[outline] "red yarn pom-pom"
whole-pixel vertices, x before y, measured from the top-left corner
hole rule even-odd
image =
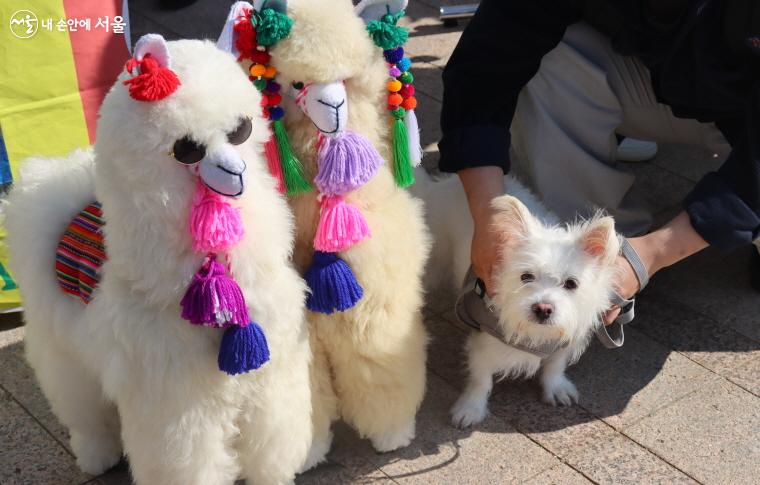
[[[163,99],[175,92],[181,83],[178,77],[171,69],[160,66],[157,60],[153,58],[151,54],[147,54],[139,61],[133,58],[126,63],[126,70],[131,73],[135,68],[139,68],[139,74],[132,78],[124,81],[123,84],[128,86],[130,96],[139,101],[155,101]]]
[[[235,35],[235,47],[239,53],[238,60],[247,59],[253,60],[251,56],[256,52],[257,41],[256,40],[256,33],[251,21],[252,15],[252,10],[245,10],[244,14],[238,17],[233,27]]]

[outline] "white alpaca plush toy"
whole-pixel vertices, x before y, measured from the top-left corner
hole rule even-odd
[[[313,367],[315,444],[308,464],[317,463],[330,445],[330,423],[340,416],[382,452],[408,445],[415,434],[415,415],[423,397],[425,385],[426,336],[420,312],[423,301],[421,277],[429,246],[420,202],[401,189],[414,182],[412,167],[420,158],[409,63],[401,47],[407,33],[395,25],[406,1],[365,0],[355,9],[350,0],[257,0],[253,5],[243,2],[234,3],[218,44],[236,55],[264,96],[264,109],[273,129],[266,151],[271,170],[280,180],[280,188],[288,194],[296,219],[295,263],[306,279],[310,290],[307,305],[315,363]]]
[[[256,484],[289,483],[305,462],[312,439],[309,338],[304,316],[305,285],[289,262],[293,244],[293,218],[266,167],[262,149],[269,130],[259,108],[261,98],[231,56],[205,41],[166,42],[153,33],[140,39],[133,57],[102,105],[94,150],[77,152],[64,159],[30,159],[22,168],[21,179],[10,196],[6,222],[13,266],[26,302],[27,356],[56,415],[71,433],[71,445],[82,471],[97,475],[118,462],[125,451],[137,484],[231,484],[241,476]]]

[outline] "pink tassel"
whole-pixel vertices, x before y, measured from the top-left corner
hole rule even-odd
[[[330,252],[338,252],[346,250],[371,235],[366,220],[358,208],[348,203],[340,196],[322,196],[320,217],[314,241],[314,248],[319,251]]]
[[[193,249],[197,252],[218,252],[227,250],[239,242],[245,234],[239,210],[233,207],[220,195],[212,191],[199,181],[193,199],[190,217],[190,230],[193,240]]]
[[[279,151],[276,140],[272,133],[264,146],[265,150],[265,154],[268,164],[269,171],[277,179],[277,190],[282,194],[286,193],[286,189]]]

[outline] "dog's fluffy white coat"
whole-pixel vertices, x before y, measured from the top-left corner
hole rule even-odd
[[[506,195],[495,199],[493,204],[497,212],[494,230],[502,235],[500,249],[504,255],[504,262],[495,269],[493,301],[499,315],[499,323],[506,338],[516,334],[520,342],[528,345],[549,342],[566,342],[567,346],[545,359],[507,345],[485,332],[471,333],[467,345],[469,375],[466,388],[452,410],[454,425],[467,426],[481,422],[487,416],[487,400],[492,388],[493,377],[530,377],[539,372],[545,401],[551,404],[569,405],[578,400],[578,391],[565,374],[566,367],[576,361],[586,348],[595,328],[601,324],[600,316],[607,307],[619,244],[612,218],[600,216],[576,224],[558,225],[556,217],[545,209],[538,199],[514,177],[506,176],[505,183]],[[463,188],[455,176],[436,182],[421,169],[416,170],[418,184],[413,191],[426,201],[428,223],[435,242],[427,277],[428,287],[432,289],[444,282],[458,292],[470,265],[473,225]],[[551,305],[553,312],[548,320],[541,322],[532,311],[532,306],[539,303]]]
[[[81,469],[95,476],[119,461],[124,447],[138,484],[232,484],[239,475],[254,483],[288,483],[305,463],[312,436],[308,333],[303,314],[305,285],[289,263],[293,239],[293,218],[262,158],[262,144],[269,132],[260,116],[259,96],[233,58],[206,41],[168,42],[174,70],[183,82],[175,94],[160,102],[142,103],[129,98],[121,76],[102,104],[95,151],[81,151],[61,159],[35,159],[25,162],[6,211],[12,265],[24,296],[27,326],[27,356],[56,415],[70,431],[72,447]],[[204,255],[193,253],[188,228],[189,209],[197,178],[169,155],[175,140],[190,133],[211,150],[227,144],[226,136],[244,115],[252,117],[253,133],[247,142],[234,148],[247,163],[248,189],[234,204],[240,207],[247,236],[229,252],[235,279],[241,285],[253,319],[265,329],[272,359],[258,370],[232,377],[216,368],[222,330],[195,326],[181,319],[179,301]],[[108,259],[93,301],[87,306],[59,290],[54,269],[56,245],[69,221],[95,198],[103,204]]]

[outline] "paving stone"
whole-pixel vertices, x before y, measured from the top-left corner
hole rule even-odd
[[[364,456],[355,452],[354,442],[358,440],[353,434],[344,439],[340,439],[340,432],[338,432],[332,450],[328,456],[328,461],[316,468],[297,477],[296,483],[300,485],[316,485],[321,484],[330,485],[339,483],[344,484],[395,483],[388,476],[383,473]],[[346,425],[342,425],[345,434]]]
[[[427,368],[429,372],[433,373],[453,386],[458,390],[462,388],[467,375],[467,355],[464,348],[468,334],[457,326],[440,316],[425,318],[425,324],[431,338],[428,348]]]
[[[98,483],[101,485],[132,485],[132,481],[128,463],[124,458],[120,463],[102,475],[97,477]]]
[[[456,392],[441,379],[436,376],[429,376],[427,394],[417,419],[417,437],[409,447],[392,453],[371,455],[371,459],[387,476],[400,483],[507,483],[526,479],[556,465],[556,458],[517,432],[502,419],[496,416],[489,417],[481,425],[469,430],[459,430],[450,425],[449,410],[456,397]]]
[[[760,472],[760,408],[756,397],[732,384],[722,380],[718,385],[706,386],[624,431],[632,438],[701,482],[708,483],[742,484],[757,483]]]
[[[728,326],[695,312],[691,308],[660,293],[651,293],[642,296],[637,317],[636,329],[665,345],[673,349],[758,396],[760,392],[760,343],[747,337]]]
[[[622,349],[609,350],[594,341],[577,365],[570,368],[568,374],[580,391],[580,405],[615,428],[619,429],[703,386],[712,385],[720,378],[697,364],[665,347],[630,326],[626,331],[626,342]]]
[[[438,19],[438,10],[420,2],[411,2],[407,11],[407,16],[401,19],[400,24],[408,28],[410,33],[408,42],[405,46],[405,51],[413,57],[419,56],[418,61],[426,61],[443,69],[459,39],[463,26],[451,28],[445,27]]]
[[[620,485],[663,484],[671,485],[678,484],[696,484],[694,480],[636,443],[621,435],[616,435],[607,440],[591,443],[579,454],[568,458],[566,462],[571,466],[596,483]]]
[[[0,481],[3,485],[40,484],[52,485],[61,484],[78,484],[86,482],[92,478],[79,470],[72,455],[62,446],[4,391],[0,389],[0,436],[3,444],[0,448]]]
[[[560,464],[522,483],[529,485],[580,485],[593,483],[578,472],[569,466],[564,464]]]
[[[413,57],[411,59],[413,63],[411,70],[414,76],[414,81],[415,93],[421,92],[440,102],[443,98],[443,89],[442,78],[443,70],[439,67],[428,62],[419,61],[425,57],[423,56]],[[434,109],[425,109],[426,112],[430,111],[432,116],[436,117],[436,122],[438,122],[438,115],[440,111],[440,106],[435,104]],[[429,108],[426,105],[421,105],[419,109]]]

